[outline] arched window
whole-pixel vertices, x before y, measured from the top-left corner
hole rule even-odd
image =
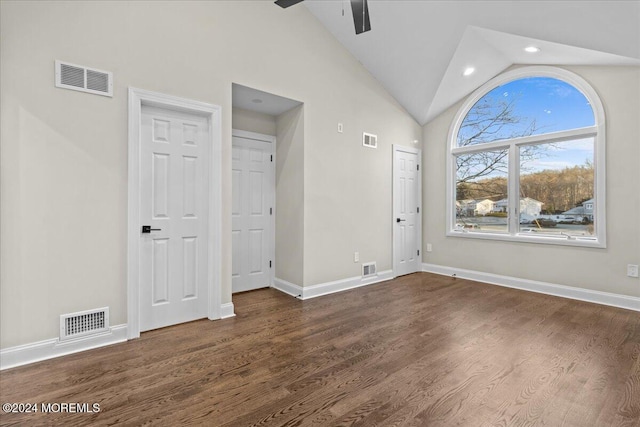
[[[448,205],[449,228],[448,235],[481,238],[599,247],[605,247],[605,175],[604,146],[605,142],[604,113],[600,99],[588,83],[573,73],[555,67],[524,67],[503,74],[488,82],[471,96],[459,111],[452,125],[449,138]]]

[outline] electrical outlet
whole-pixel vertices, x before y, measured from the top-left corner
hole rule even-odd
[[[432,245],[431,243],[427,243],[426,246],[426,251],[428,252],[432,252]]]
[[[359,252],[354,252],[354,263],[360,262],[359,261]]]
[[[627,266],[627,276],[637,278],[639,277],[639,265],[629,264]]]
[[[337,125],[337,129],[338,133],[343,133],[343,125],[342,123],[338,123]]]

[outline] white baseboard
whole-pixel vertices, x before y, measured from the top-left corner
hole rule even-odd
[[[99,334],[61,342],[58,338],[55,338],[8,348],[0,350],[0,370],[3,370],[49,359],[84,351],[113,344],[127,341],[127,324],[112,326],[109,331]],[[233,303],[221,304],[221,319],[227,318],[235,316]]]
[[[229,318],[235,316],[234,307],[234,305],[231,301],[230,303],[226,303],[221,305],[221,312],[220,310],[221,315],[221,319]]]
[[[317,297],[334,293],[393,279],[393,270],[380,271],[375,275],[365,278],[358,276],[320,284],[302,287],[298,285],[276,278],[272,287],[293,296],[303,300]]]
[[[424,263],[422,266],[423,271],[448,276],[456,275],[456,277],[507,287],[578,300],[627,309],[635,311],[640,311],[640,298],[629,296],[586,289],[519,278],[456,268]]]
[[[289,295],[302,299],[303,289],[301,286],[297,285],[281,279],[274,278],[274,282],[271,287]]]
[[[0,370],[7,369],[58,357],[126,341],[127,339],[127,324],[112,326],[109,331],[99,334],[61,342],[56,338],[28,344],[12,347],[0,350]]]
[[[393,274],[392,270],[385,270],[387,271],[382,271],[371,277],[363,278],[360,276],[319,284],[316,285],[306,286],[302,288],[302,300],[334,293],[372,284],[393,279]]]

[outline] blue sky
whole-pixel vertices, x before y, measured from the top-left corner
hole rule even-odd
[[[504,127],[500,132],[496,133],[494,139],[502,139],[511,135],[523,134],[534,119],[537,129],[533,134],[541,134],[591,126],[595,124],[593,111],[586,97],[570,84],[557,79],[546,77],[531,77],[510,82],[494,89],[488,93],[474,106],[465,120],[470,119],[475,107],[485,102],[484,106],[513,102],[513,115],[522,119]],[[527,163],[524,173],[550,169],[557,170],[584,164],[587,160],[593,163],[593,138],[546,145],[539,159]],[[468,130],[469,135],[475,130]]]
[[[499,95],[508,100],[516,98],[514,113],[519,116],[527,118],[526,122],[535,119],[540,129],[536,134],[545,133],[590,126],[595,124],[593,112],[587,99],[582,93],[569,84],[560,80],[546,77],[532,77],[511,82],[492,90],[488,95]]]
[[[594,138],[585,138],[583,139],[568,141],[548,145],[542,145],[539,158],[522,165],[521,173],[523,174],[535,172],[543,170],[561,170],[569,167],[584,165],[587,161],[593,164],[594,160],[593,156]]]

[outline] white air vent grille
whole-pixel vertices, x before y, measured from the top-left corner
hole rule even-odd
[[[55,61],[55,83],[57,87],[69,89],[111,97],[113,88],[113,77],[111,72],[92,69],[82,66]]]
[[[364,132],[363,133],[363,146],[371,148],[377,148],[377,135],[371,134]]]
[[[368,263],[362,264],[362,276],[364,277],[371,276],[376,274],[376,263],[374,262],[370,262],[372,263]]]
[[[60,64],[60,82],[65,85],[77,87],[84,88],[84,76],[85,70],[82,68],[76,67],[66,64]]]
[[[61,315],[60,318],[60,340],[65,340],[108,331],[109,329],[109,308],[106,307],[98,309]]]
[[[105,73],[93,71],[94,70],[86,70],[87,82],[87,89],[105,93],[109,92],[109,75]]]

